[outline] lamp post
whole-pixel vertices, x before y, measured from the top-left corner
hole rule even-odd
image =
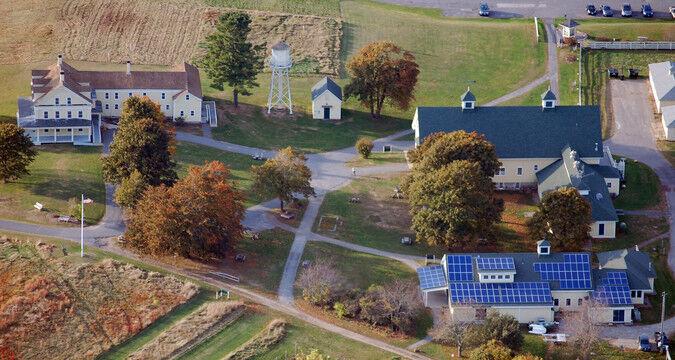
[[[84,194],[81,194],[81,257],[84,257],[84,204],[88,204],[93,202],[93,200],[88,198],[86,199],[84,198]]]

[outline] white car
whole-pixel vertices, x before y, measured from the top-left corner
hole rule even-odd
[[[547,333],[547,330],[545,326],[537,324],[529,324],[529,333],[538,335],[542,335]]]
[[[670,15],[671,13],[672,18],[675,18],[675,6],[671,6],[669,9]]]

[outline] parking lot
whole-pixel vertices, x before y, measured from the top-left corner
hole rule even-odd
[[[490,16],[500,18],[536,17],[551,18],[566,16],[577,18],[588,18],[585,8],[588,3],[592,3],[599,9],[602,4],[608,4],[614,11],[614,19],[621,19],[621,5],[626,1],[614,0],[607,1],[567,0],[546,0],[542,1],[520,0],[513,0],[491,1],[487,1],[491,11]],[[377,0],[383,2],[411,6],[435,8],[441,9],[446,16],[471,17],[477,17],[480,0]],[[649,1],[652,6],[655,18],[672,18],[668,12],[669,6],[675,5],[673,1],[659,0]],[[632,6],[634,18],[642,18],[640,11],[640,5],[644,2],[628,1]]]

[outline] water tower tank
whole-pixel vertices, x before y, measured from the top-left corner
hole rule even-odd
[[[276,44],[272,48],[272,56],[270,60],[270,67],[283,68],[291,67],[292,64],[291,60],[290,49],[289,45],[282,41]]]

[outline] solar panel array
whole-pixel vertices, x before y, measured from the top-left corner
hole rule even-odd
[[[469,255],[447,255],[446,258],[448,270],[448,282],[461,281],[473,281],[473,274],[472,257]]]
[[[558,281],[561,289],[591,289],[591,274],[590,263],[588,254],[564,254],[564,262],[559,262],[533,263],[534,271],[539,272],[542,281]]]
[[[441,265],[431,265],[433,266],[422,267],[417,269],[418,276],[420,283],[420,289],[425,290],[435,288],[443,287],[447,286],[447,284],[443,268]]]
[[[630,289],[626,273],[617,271],[610,271],[602,274],[600,281],[600,285],[593,294],[594,299],[609,305],[630,305],[632,302],[630,296]]]
[[[467,282],[469,283],[451,283],[449,287],[451,302],[456,303],[495,304],[521,304],[525,303],[552,304],[552,299],[549,284],[544,282],[493,283]]]
[[[515,270],[515,266],[514,259],[509,257],[503,258],[495,258],[477,257],[476,260],[477,266],[479,270]]]

